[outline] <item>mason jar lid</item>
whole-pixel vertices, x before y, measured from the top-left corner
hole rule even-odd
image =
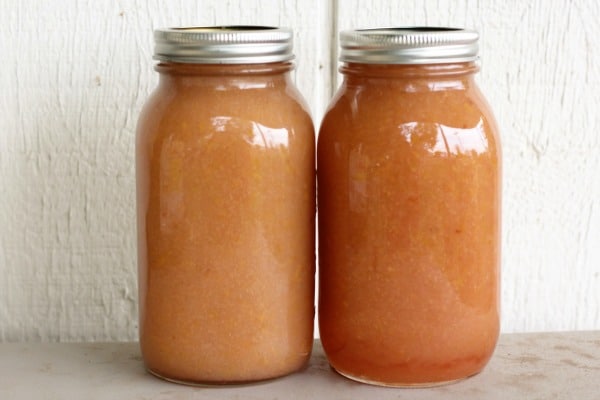
[[[393,28],[367,29],[342,31],[340,35],[341,53],[339,59],[343,62],[365,63],[372,64],[432,64],[477,61],[479,35],[476,31],[456,28],[428,27],[399,27]]]
[[[232,64],[265,63],[289,61],[295,57],[292,52],[293,42],[293,35],[291,29],[260,26],[216,26],[212,27],[197,27],[163,28],[154,31],[155,46],[154,59],[164,61],[183,63],[214,64]]]

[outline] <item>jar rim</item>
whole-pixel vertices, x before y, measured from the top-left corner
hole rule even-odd
[[[289,61],[294,58],[293,50],[293,34],[290,28],[247,25],[215,26],[160,28],[154,31],[155,48],[153,58],[159,61],[199,64],[244,64],[265,63]]]
[[[340,61],[345,62],[380,64],[434,64],[476,61],[478,57],[478,43],[479,35],[477,31],[469,29],[446,27],[434,27],[419,26],[415,27],[399,27],[347,30],[340,32],[340,42],[341,48]]]

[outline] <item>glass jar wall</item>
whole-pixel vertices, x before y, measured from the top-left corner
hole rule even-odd
[[[322,343],[332,367],[342,374],[358,381],[387,386],[434,385],[463,378],[479,372],[491,358],[499,333],[499,295],[501,168],[500,143],[493,115],[474,79],[477,71],[477,34],[470,30],[410,28],[348,31],[341,34],[343,82],[322,123],[317,151],[319,223],[319,323]]]
[[[168,380],[196,384],[235,383],[262,380],[284,375],[302,368],[308,360],[313,341],[315,251],[314,246],[315,185],[314,130],[306,105],[291,80],[291,34],[290,30],[258,27],[217,27],[158,30],[155,35],[160,83],[143,108],[137,131],[137,182],[140,336],[143,359],[149,371]]]

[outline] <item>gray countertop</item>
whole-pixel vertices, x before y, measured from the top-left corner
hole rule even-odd
[[[165,382],[150,375],[144,370],[137,343],[0,343],[0,400],[41,399],[109,399],[113,400],[204,399],[368,399],[486,399],[512,400],[561,399],[600,400],[600,331],[577,332],[509,334],[502,335],[493,359],[481,374],[455,384],[427,389],[401,389],[379,388],[353,382],[338,375],[330,369],[319,342],[317,342],[308,368],[301,372],[269,382],[245,386],[225,387],[191,387]]]

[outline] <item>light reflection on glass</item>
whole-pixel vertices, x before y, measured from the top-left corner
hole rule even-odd
[[[232,88],[243,90],[263,89],[269,86],[269,84],[265,82],[261,82],[259,81],[255,82],[251,82],[247,80],[232,80],[226,84],[228,85],[215,85],[214,88],[215,91],[223,91],[223,92],[227,91],[232,90]]]
[[[467,154],[471,153],[480,154],[485,153],[488,149],[488,141],[485,134],[484,122],[481,118],[474,127],[468,128],[459,128],[436,123],[430,123],[410,122],[402,124],[398,126],[399,132],[405,139],[407,143],[412,144],[414,140],[413,136],[417,135],[419,140],[423,140],[422,135],[435,135],[431,143],[426,145],[426,149],[432,154],[452,155]]]
[[[289,143],[289,131],[285,128],[271,128],[254,121],[224,116],[211,117],[212,128],[217,132],[227,132],[228,128],[234,131],[240,131],[247,132],[243,139],[251,145],[266,148],[288,147]]]
[[[456,90],[460,90],[465,89],[464,81],[456,80],[448,80],[450,81],[443,80],[433,82],[429,82],[428,85],[429,90],[431,91]]]
[[[261,146],[267,148],[284,147],[288,147],[288,133],[287,129],[283,128],[271,128],[263,125],[253,121],[253,137],[251,143],[256,146]]]
[[[484,132],[483,121],[480,119],[476,126],[472,128],[459,128],[438,124],[438,131],[436,143],[430,150],[433,154],[442,153],[452,155],[467,154],[473,152],[477,154],[481,154],[487,151],[488,147],[488,142]]]
[[[220,132],[225,132],[226,128],[228,124],[232,119],[231,117],[218,116],[216,117],[212,117],[211,120],[212,125],[215,131]]]

